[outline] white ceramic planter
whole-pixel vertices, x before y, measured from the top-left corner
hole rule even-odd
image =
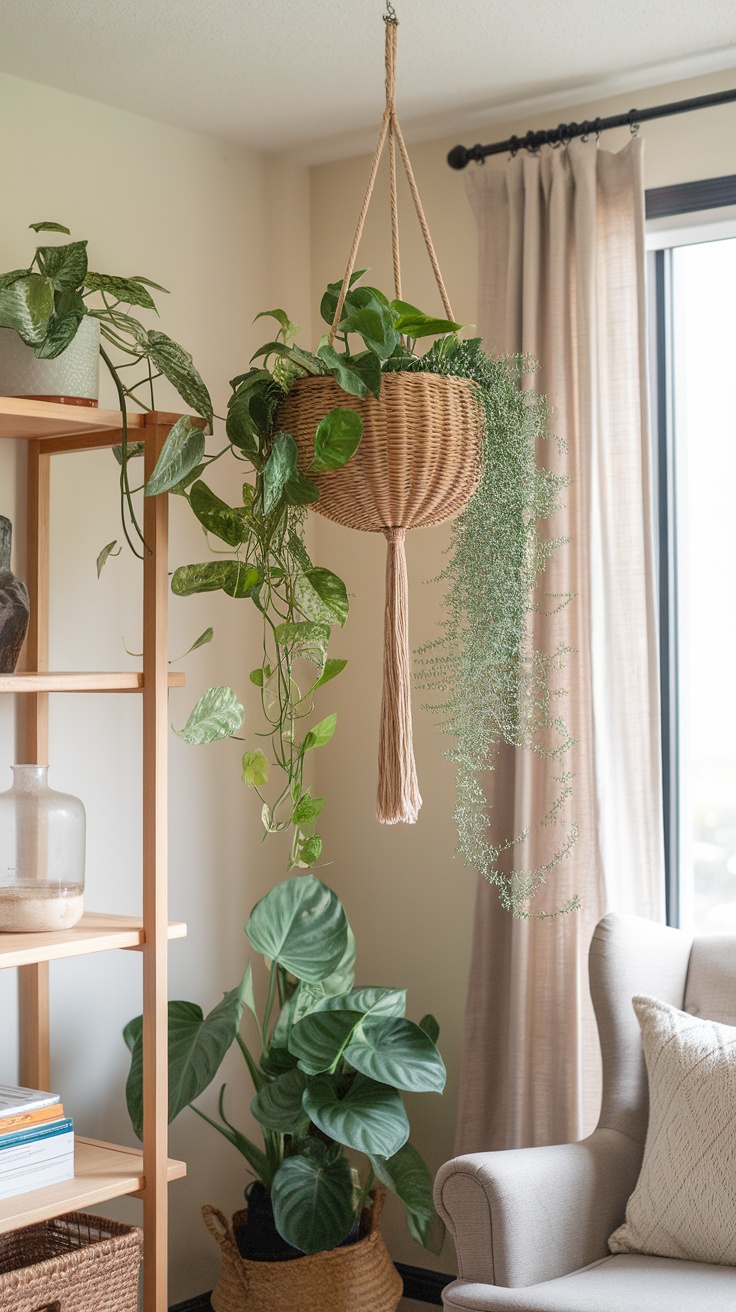
[[[73,340],[67,349],[54,359],[39,359],[13,329],[0,329],[0,396],[26,397],[52,401],[96,405],[99,397],[100,324],[96,319],[85,315]]]

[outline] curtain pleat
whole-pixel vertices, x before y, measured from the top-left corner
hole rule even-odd
[[[552,407],[552,431],[564,442],[540,441],[539,462],[571,478],[560,509],[543,529],[552,538],[569,539],[552,557],[542,578],[531,622],[538,650],[568,649],[564,668],[554,676],[573,745],[563,763],[504,748],[486,784],[494,842],[530,828],[514,859],[516,866],[537,866],[551,859],[574,823],[580,832],[576,844],[535,899],[533,911],[555,911],[577,892],[583,907],[563,917],[520,921],[503,911],[493,890],[479,879],[466,1016],[456,1151],[461,1152],[569,1141],[582,1137],[596,1121],[600,1096],[599,1054],[587,979],[587,953],[593,927],[608,909],[664,919],[658,657],[647,409],[642,143],[634,138],[623,151],[612,154],[580,140],[535,156],[524,152],[500,169],[475,167],[466,180],[479,234],[479,329],[494,354],[532,354],[541,368],[527,383],[547,394]],[[543,825],[561,768],[574,773],[572,792],[553,824]]]

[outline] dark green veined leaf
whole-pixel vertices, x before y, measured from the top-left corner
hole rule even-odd
[[[220,1003],[205,1017],[199,1005],[181,1001],[170,1001],[168,1005],[169,1123],[202,1093],[213,1080],[238,1031],[244,1005],[247,982],[245,976],[239,986],[225,995]],[[124,1038],[132,1054],[131,1068],[126,1087],[126,1098],[129,1114],[136,1134],[141,1139],[143,1124],[142,1071],[142,1017],[138,1017],[125,1027]]]
[[[329,997],[320,1005],[319,1010],[349,1010],[361,1012],[365,1015],[371,1015],[396,1018],[405,1016],[406,1000],[406,990],[368,986],[363,986],[342,994]]]
[[[439,1024],[436,1019],[432,1014],[428,1013],[419,1020],[419,1027],[430,1039],[436,1045],[439,1035],[440,1029]]]
[[[285,1046],[277,1045],[274,1041],[268,1051],[262,1056],[260,1065],[263,1071],[272,1078],[276,1078],[287,1071],[295,1069],[297,1065],[297,1060],[288,1050]]]
[[[315,798],[311,797],[311,789],[308,789],[294,808],[292,815],[292,824],[301,827],[313,823],[323,811],[325,799],[321,797]]]
[[[369,1154],[374,1173],[380,1181],[394,1192],[405,1203],[408,1225],[412,1237],[427,1250],[437,1255],[441,1250],[445,1233],[444,1223],[436,1213],[433,1200],[433,1178],[419,1153],[410,1143],[406,1143],[397,1153],[390,1157]]]
[[[294,589],[295,597],[300,610],[316,622],[331,625],[336,622],[343,627],[348,616],[349,604],[346,587],[343,581],[332,572],[322,567],[314,567],[297,577]]]
[[[342,279],[329,284],[322,298],[320,306],[320,313],[322,318],[328,325],[332,325],[343,280]],[[368,270],[364,269],[352,273],[350,280],[350,289]]]
[[[309,1074],[313,1075],[334,1069],[350,1043],[355,1031],[364,1021],[363,1013],[353,1010],[320,1010],[312,1011],[294,1025],[289,1036],[289,1050],[298,1060],[300,1067]]]
[[[251,1111],[256,1120],[263,1126],[282,1134],[294,1134],[305,1128],[308,1118],[302,1105],[302,1098],[307,1082],[305,1074],[297,1068],[286,1072],[270,1083],[265,1085],[251,1102]]]
[[[265,515],[269,515],[278,505],[285,487],[297,472],[297,446],[292,436],[285,433],[277,433],[263,471],[263,509]]]
[[[334,971],[342,959],[347,945],[348,923],[343,907],[336,895],[312,874],[291,878],[275,886],[256,905],[244,930],[252,946],[265,957],[277,962],[298,979],[317,982]]]
[[[227,686],[210,688],[202,696],[193,709],[183,729],[174,731],[192,745],[203,745],[231,736],[243,725],[244,709],[233,690]]]
[[[37,251],[37,258],[41,272],[51,279],[55,289],[76,289],[83,286],[87,272],[87,241],[81,241],[64,245],[39,247]]]
[[[302,745],[302,751],[305,752],[327,744],[331,739],[335,730],[337,719],[335,712],[321,721],[312,729],[306,735]]]
[[[145,496],[154,496],[167,491],[177,484],[200,463],[205,450],[206,441],[203,429],[194,426],[189,415],[184,415],[174,424],[169,433],[145,489]]]
[[[312,353],[296,346],[292,346],[289,351],[289,357],[293,362],[301,367],[309,374],[316,376],[325,374],[327,371],[321,360]]]
[[[319,347],[317,353],[335,378],[338,384],[346,393],[362,398],[366,396],[369,390],[365,380],[359,372],[351,367],[350,357],[340,355],[329,343],[325,343]],[[380,374],[380,363],[374,355],[373,358],[379,366],[379,376]]]
[[[202,481],[198,480],[192,485],[189,498],[191,507],[196,517],[206,530],[231,546],[236,547],[249,539],[249,530],[247,524],[247,511],[245,507],[232,508],[220,498]]]
[[[289,1028],[285,1035],[284,1042],[288,1043],[288,1036],[291,1026],[319,1007],[326,998],[338,993],[344,993],[351,988],[354,982],[356,953],[354,935],[348,926],[348,936],[345,951],[341,960],[331,974],[315,983],[300,981],[293,996],[293,1005],[290,1016]]]
[[[117,545],[117,540],[113,540],[104,547],[99,554],[96,561],[97,573],[99,579],[102,569],[110,556],[117,556],[121,554],[122,548],[118,548],[117,553],[114,549]]]
[[[345,1091],[341,1090],[341,1082],[329,1074],[321,1074],[307,1082],[303,1098],[303,1106],[313,1123],[324,1133],[344,1146],[361,1152],[392,1156],[407,1142],[409,1135],[409,1121],[400,1095],[396,1090],[360,1075],[356,1076]]]
[[[271,341],[258,348],[250,358],[251,362],[262,357],[266,361],[271,355],[275,354],[281,357],[289,355],[289,349],[283,342],[275,341]]]
[[[128,460],[143,457],[145,453],[145,442],[129,442],[127,446],[127,456]],[[117,444],[111,448],[113,454],[119,465],[122,465],[123,458],[122,455],[122,444]]]
[[[301,330],[300,327],[292,322],[286,312],[281,309],[273,309],[275,310],[261,312],[255,316],[254,322],[263,317],[272,317],[278,321],[281,327],[284,342],[288,344],[288,342],[298,335]]]
[[[443,1092],[446,1078],[444,1063],[434,1043],[417,1025],[407,1019],[392,1019],[368,1016],[358,1034],[345,1053],[345,1058],[354,1068],[374,1079],[402,1090],[417,1092]]]
[[[101,328],[101,332],[113,345],[117,345],[116,339],[121,336],[127,336],[133,339],[133,343],[141,348],[144,355],[149,354],[149,334],[139,320],[118,308],[92,308],[85,302],[87,316],[99,320]]]
[[[84,281],[85,287],[91,291],[99,291],[110,295],[125,304],[134,305],[153,310],[157,309],[153,298],[140,281],[88,271]]]
[[[211,425],[213,420],[213,408],[209,392],[194,364],[191,355],[165,334],[151,329],[148,334],[149,352],[152,361],[174,387],[183,400],[188,404]]]
[[[54,307],[53,289],[51,281],[44,276],[36,274],[14,280],[12,284],[0,290],[0,327],[10,328],[16,331],[27,345],[36,346],[42,342]]]
[[[32,270],[28,268],[23,269],[14,270],[0,276],[0,291],[22,278],[24,278],[32,275]]]
[[[339,675],[348,663],[345,659],[327,658],[323,671],[319,678],[314,685],[313,691],[330,681]]]
[[[323,843],[321,838],[318,834],[313,834],[302,842],[298,850],[297,864],[303,867],[308,867],[314,865],[319,859],[322,853]]]
[[[262,750],[258,749],[244,754],[242,760],[242,782],[248,786],[258,787],[267,784],[269,769],[268,761]]]
[[[401,300],[393,300],[390,307],[398,316],[395,325],[397,331],[403,335],[413,338],[420,338],[425,336],[442,335],[460,330],[463,325],[449,320],[432,317],[427,315],[409,303]]]
[[[65,226],[52,221],[41,221],[41,222],[30,224],[29,228],[36,232],[48,231],[57,232],[70,235],[70,230]]]
[[[368,308],[353,310],[340,327],[347,333],[356,333],[361,336],[367,348],[372,351],[382,360],[387,359],[398,345],[400,338],[393,326],[393,315],[389,310],[381,312],[375,309]]]
[[[310,471],[319,472],[341,468],[348,462],[359,446],[363,429],[362,420],[356,411],[343,407],[337,407],[324,416],[317,427],[315,435],[315,453],[310,467]]]
[[[138,275],[133,275],[126,281],[144,285],[165,294],[169,294],[168,289],[157,283],[145,277]]]
[[[291,476],[284,487],[284,496],[287,502],[292,505],[302,505],[311,504],[319,500],[319,488],[298,470],[295,474]]]
[[[332,1160],[320,1160],[302,1155],[287,1157],[278,1168],[272,1182],[271,1195],[276,1226],[282,1237],[295,1247],[308,1254],[335,1248],[349,1232],[355,1220],[352,1177],[347,1161],[342,1155]]]
[[[228,595],[237,599],[254,596],[262,582],[262,574],[258,568],[238,561],[211,561],[177,568],[172,576],[171,587],[173,593],[178,596],[187,596],[208,591],[223,590]]]
[[[54,300],[54,311],[49,321],[43,343],[35,348],[37,358],[49,359],[56,358],[67,348],[75,337],[80,324],[85,315],[85,306],[82,297],[76,290],[64,289],[56,292]]]
[[[377,399],[380,395],[382,373],[380,360],[373,351],[368,350],[349,357],[350,369],[359,375],[368,389]]]

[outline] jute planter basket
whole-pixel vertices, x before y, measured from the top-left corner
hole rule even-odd
[[[431,373],[383,372],[379,399],[347,396],[332,377],[316,376],[297,381],[278,410],[278,427],[293,436],[300,452],[300,467],[320,488],[315,511],[352,529],[384,533],[388,542],[384,628],[384,663],[378,770],[377,817],[382,823],[415,822],[421,805],[412,742],[410,651],[408,633],[408,595],[404,539],[407,530],[445,521],[462,510],[480,483],[484,412],[469,381]],[[390,5],[386,23],[386,104],[366,193],[328,340],[332,342],[338,329],[384,144],[388,139],[395,292],[401,298],[395,148],[396,139],[447,318],[454,320],[396,113],[394,100],[397,21]],[[346,467],[314,476],[310,471],[316,427],[325,414],[338,406],[357,410],[364,424],[360,446]]]
[[[207,1206],[202,1209],[204,1221],[221,1249],[222,1272],[210,1299],[215,1312],[395,1312],[402,1295],[402,1281],[392,1262],[380,1231],[380,1216],[385,1192],[377,1189],[373,1196],[373,1207],[365,1210],[361,1222],[361,1238],[353,1245],[282,1262],[257,1262],[244,1259],[240,1254],[231,1228],[224,1215],[217,1209]]]
[[[69,1214],[0,1236],[0,1308],[7,1312],[138,1312],[138,1278],[142,1255],[142,1231],[138,1228],[83,1213]]]

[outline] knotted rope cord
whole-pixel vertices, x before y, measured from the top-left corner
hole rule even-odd
[[[385,68],[386,103],[363,204],[360,213],[332,325],[327,340],[331,345],[337,332],[356,259],[384,145],[388,133],[389,148],[390,191],[394,285],[397,299],[401,299],[401,280],[399,244],[397,187],[394,136],[398,144],[407,179],[429,258],[447,318],[453,320],[452,310],[439,265],[395,107],[396,55],[398,21],[389,4],[389,12],[384,19],[386,25]]]

